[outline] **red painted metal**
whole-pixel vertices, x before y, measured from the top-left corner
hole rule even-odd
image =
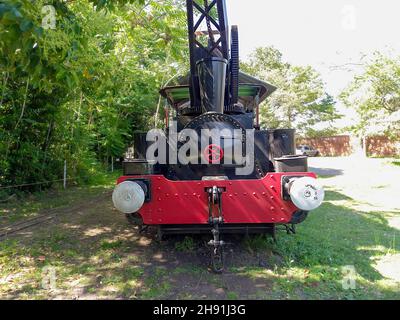
[[[167,129],[169,125],[169,108],[167,107],[165,107],[165,125]]]
[[[286,223],[290,222],[292,215],[298,210],[291,201],[282,200],[281,176],[304,176],[317,177],[314,173],[309,172],[295,173],[268,173],[264,178],[256,180],[229,180],[207,181],[171,181],[160,175],[123,176],[118,179],[117,183],[132,179],[150,179],[151,191],[151,201],[145,203],[139,212],[145,224],[149,225],[188,224],[208,224],[208,203],[206,189],[215,186],[225,189],[222,195],[222,204],[224,223]]]

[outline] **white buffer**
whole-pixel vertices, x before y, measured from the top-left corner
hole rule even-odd
[[[319,207],[322,203],[324,199],[324,190],[320,183],[314,178],[310,177],[302,177],[290,180],[289,191],[290,197],[295,206],[300,209],[306,211],[310,211],[315,209]]]
[[[112,198],[113,202],[115,208],[123,213],[134,213],[138,211],[144,204],[145,196],[144,192],[141,186],[137,183],[133,181],[124,181],[116,186],[113,192]]]

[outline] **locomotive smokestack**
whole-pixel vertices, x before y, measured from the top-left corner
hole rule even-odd
[[[224,113],[225,83],[226,85],[226,74],[228,61],[226,59],[215,57],[200,60],[197,64],[201,103],[203,113],[208,112],[213,112]]]

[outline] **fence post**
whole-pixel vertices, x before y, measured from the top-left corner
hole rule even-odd
[[[367,142],[367,135],[363,135],[362,139],[363,151],[364,154],[363,155],[364,157],[368,157],[368,151],[367,147],[368,149]]]
[[[115,171],[114,170],[114,160],[112,156],[111,158],[111,172]]]
[[[66,185],[67,173],[67,162],[65,159],[64,163],[64,167],[63,180],[63,185],[64,189],[66,189]]]

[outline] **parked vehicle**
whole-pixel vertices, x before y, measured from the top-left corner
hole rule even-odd
[[[310,146],[306,145],[301,145],[296,148],[296,154],[299,155],[305,155],[310,157],[314,157],[319,155],[319,151]]]

